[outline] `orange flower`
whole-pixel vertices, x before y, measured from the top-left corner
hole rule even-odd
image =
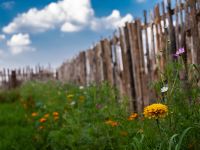
[[[46,118],[41,118],[39,121],[42,123],[46,122]]]
[[[38,113],[36,112],[34,112],[30,115],[33,117],[39,116],[38,115]]]
[[[54,120],[57,121],[59,118],[59,116],[54,116]]]
[[[53,112],[53,116],[56,117],[54,116],[59,116],[59,113],[57,112]]]
[[[128,118],[129,121],[131,121],[138,117],[138,114],[136,113],[132,113]]]
[[[143,117],[141,117],[140,120],[143,121],[146,119]]]
[[[135,118],[128,117],[128,121],[131,121]]]
[[[113,127],[118,126],[120,124],[118,122],[110,120],[107,120],[105,123]]]
[[[112,127],[117,126],[118,126],[118,122],[114,122],[114,120],[111,124]]]
[[[48,118],[49,116],[48,112],[47,114],[44,115],[44,118]]]
[[[41,130],[45,128],[44,126],[39,126],[40,131]]]

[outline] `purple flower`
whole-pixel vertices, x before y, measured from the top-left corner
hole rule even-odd
[[[185,51],[185,49],[184,48],[180,48],[179,47],[178,52],[179,55],[184,53]]]
[[[173,54],[173,58],[176,59],[177,59],[179,55],[177,54]]]
[[[102,105],[100,104],[96,104],[96,108],[99,109],[103,108],[102,107]]]
[[[173,58],[176,59],[182,54],[186,51],[185,50],[184,48],[180,48],[175,52],[177,53],[173,54]]]

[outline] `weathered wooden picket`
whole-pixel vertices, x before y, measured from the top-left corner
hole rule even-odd
[[[144,106],[150,103],[150,99],[154,97],[154,92],[149,89],[149,83],[150,83],[158,78],[158,71],[163,71],[168,60],[172,59],[172,54],[176,53],[176,49],[184,47],[186,51],[184,55],[186,63],[200,64],[200,0],[187,0],[183,2],[180,0],[176,0],[176,5],[174,9],[171,8],[171,1],[167,0],[167,4],[163,2],[156,5],[153,11],[151,11],[149,16],[147,16],[147,12],[144,10],[144,20],[136,19],[130,23],[126,23],[126,25],[118,30],[115,34],[112,39],[104,39],[99,42],[92,48],[86,51],[81,52],[74,58],[63,63],[58,70],[58,79],[64,82],[70,82],[81,85],[87,85],[91,83],[99,83],[103,81],[107,81],[112,85],[118,88],[121,95],[127,95],[130,101],[130,108],[134,111],[141,111]]]
[[[0,88],[11,89],[9,88],[14,88],[20,85],[22,82],[32,80],[36,80],[45,81],[55,79],[57,78],[57,74],[56,73],[53,69],[49,68],[45,68],[40,66],[36,66],[34,69],[30,67],[28,67],[21,69],[11,69],[13,70],[2,68],[4,69],[0,70]]]

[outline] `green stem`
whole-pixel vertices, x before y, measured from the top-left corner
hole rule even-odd
[[[170,94],[171,95],[175,86],[176,80],[177,82],[178,74],[180,72],[177,71],[173,85],[171,89]]]
[[[109,147],[113,150],[114,150],[111,138],[109,134],[109,131],[105,131],[107,132],[107,136],[109,140],[109,143],[111,147]]]
[[[159,121],[157,118],[156,121],[159,131],[160,137],[161,135],[161,131]]]

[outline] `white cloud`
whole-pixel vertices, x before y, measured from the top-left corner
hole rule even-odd
[[[4,34],[0,34],[0,41],[4,40],[6,37]]]
[[[33,50],[35,49],[30,46],[31,42],[28,34],[24,34],[20,33],[18,34],[14,34],[11,38],[11,39],[7,41],[7,47],[8,45],[10,49],[12,54],[19,54],[26,51],[35,51]]]
[[[113,12],[111,13],[112,14],[106,17],[98,18],[94,19],[91,23],[91,28],[94,30],[99,30],[103,28],[106,29],[116,29],[116,28],[124,25],[126,21],[127,22],[131,22],[133,19],[132,15],[128,14],[124,17],[122,17],[120,16],[120,12],[117,10],[113,10]]]
[[[0,57],[1,59],[4,55],[4,52],[1,48],[0,50]]]
[[[10,10],[14,7],[15,3],[14,1],[6,1],[8,2],[3,2],[1,5],[2,8],[5,9]]]
[[[94,29],[99,29],[104,27],[107,29],[112,29],[117,27],[123,25],[125,21],[129,21],[132,20],[132,16],[129,14],[124,17],[120,17],[120,13],[118,10],[114,10],[110,16],[99,18],[95,17],[94,11],[92,7],[91,8],[91,4],[90,0],[62,0],[60,1],[51,3],[42,9],[40,10],[33,8],[29,9],[27,12],[20,14],[11,22],[6,26],[3,28],[3,32],[6,33],[10,34],[20,32],[24,32],[28,33],[35,32],[43,32],[51,29],[58,28],[63,32],[74,32],[79,31],[87,27]]]
[[[146,1],[146,0],[135,0],[139,3],[147,2]]]
[[[70,27],[73,31],[75,28],[75,24],[78,25],[82,26],[88,23],[89,19],[93,16],[93,10],[90,5],[90,1],[88,0],[61,0],[63,1],[59,1],[56,3],[51,3],[45,7],[43,9],[39,10],[35,8],[31,8],[28,12],[18,15],[8,26],[4,27],[3,30],[6,33],[11,33],[32,31],[33,32],[42,32],[50,29],[57,28],[61,28],[62,31],[70,31],[69,29],[67,30],[65,26],[69,26],[70,23]]]
[[[7,43],[8,46],[25,46],[30,44],[31,42],[29,38],[29,35],[28,34],[24,34],[21,33],[13,35],[9,41]]]
[[[68,22],[67,22],[63,24],[61,28],[61,31],[66,32],[76,32],[82,29],[82,27],[80,26],[75,25]]]

